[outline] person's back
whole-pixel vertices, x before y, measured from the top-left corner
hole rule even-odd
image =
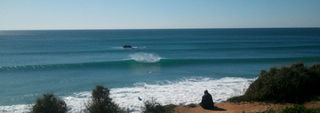
[[[214,104],[212,98],[212,97],[208,92],[206,89],[202,98],[202,100],[200,104],[204,109],[213,109],[214,108]]]

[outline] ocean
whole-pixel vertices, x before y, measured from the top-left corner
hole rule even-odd
[[[243,94],[250,84],[258,77],[261,70],[267,70],[271,67],[287,66],[293,63],[300,62],[310,65],[320,62],[320,28],[252,28],[244,29],[162,29],[118,30],[32,30],[0,31],[0,112],[9,113],[14,112],[18,113],[27,112],[38,97],[45,93],[52,93],[65,100],[71,113],[83,112],[85,103],[89,101],[91,92],[97,84],[110,88],[113,101],[123,108],[136,112],[141,111],[144,101],[153,99],[162,104],[182,104],[199,103],[204,90],[208,90],[212,94],[214,102],[224,101],[230,97]],[[122,45],[131,45],[132,49],[124,49]]]

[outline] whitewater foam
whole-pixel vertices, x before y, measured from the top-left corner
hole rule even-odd
[[[30,104],[20,104],[18,105],[4,106],[0,106],[0,112],[3,113],[28,113],[30,110],[32,105]]]
[[[129,58],[138,62],[149,63],[153,63],[157,62],[161,60],[161,57],[155,54],[149,53],[136,53],[128,55],[131,57]]]
[[[194,103],[199,103],[203,94],[203,90],[208,90],[212,94],[214,102],[219,102],[224,101],[230,97],[235,96],[242,95],[249,86],[254,79],[240,78],[228,77],[219,79],[201,78],[187,78],[180,81],[168,81],[164,84],[162,83],[156,84],[136,83],[134,87],[114,88],[110,90],[111,95],[110,96],[116,104],[117,103],[122,108],[131,110],[133,112],[141,112],[143,106],[143,102],[149,100],[154,99],[158,102],[164,105],[171,104],[184,105]],[[72,113],[85,113],[85,104],[89,101],[91,97],[91,92],[89,91],[84,92],[76,93],[70,96],[64,97],[63,98],[70,109],[69,112]],[[0,112],[11,113],[22,113],[29,110],[31,105],[14,105],[12,106],[0,106]]]

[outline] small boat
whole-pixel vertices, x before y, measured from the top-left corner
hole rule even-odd
[[[132,49],[132,46],[130,45],[124,45],[123,48],[128,49]]]

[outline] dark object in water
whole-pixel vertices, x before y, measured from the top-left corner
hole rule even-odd
[[[214,109],[214,105],[211,94],[210,95],[206,89],[204,92],[204,94],[202,98],[202,102],[201,100],[200,106],[202,106],[202,108],[206,109],[210,109],[210,110]]]
[[[124,45],[123,48],[128,48],[132,49],[132,46],[130,45]]]

